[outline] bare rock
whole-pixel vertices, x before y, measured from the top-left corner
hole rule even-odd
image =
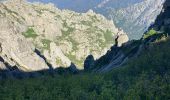
[[[23,66],[23,59],[25,65],[33,66],[32,64],[36,62],[42,62],[43,65],[38,65],[38,63],[34,65],[35,66],[41,66],[40,69],[44,68],[43,60],[38,58],[33,52],[36,47],[47,60],[47,62],[51,64],[53,68],[64,67],[69,67],[72,61],[78,69],[84,69],[83,64],[84,61],[89,54],[93,55],[95,60],[97,59],[106,53],[107,50],[113,45],[114,45],[114,41],[113,37],[118,31],[114,24],[112,20],[107,20],[105,17],[90,10],[86,13],[78,13],[73,11],[67,10],[61,10],[57,8],[52,4],[34,3],[29,3],[25,0],[9,0],[0,4],[0,15],[6,18],[12,22],[14,31],[7,33],[16,33],[12,34],[6,36],[0,37],[0,39],[4,39],[2,43],[3,49],[4,59],[12,65],[18,64]],[[5,47],[6,44],[9,44],[10,41],[14,41],[8,46],[9,48]],[[13,59],[14,58],[18,58],[19,55],[19,59]],[[8,39],[9,41],[3,42]],[[10,60],[11,57],[14,61]],[[7,28],[3,30],[7,31]],[[5,54],[9,54],[6,57]],[[34,68],[30,69],[34,71]],[[38,59],[41,61],[36,61]],[[35,60],[35,62],[31,61]],[[24,57],[27,56],[27,58]]]
[[[121,46],[129,41],[128,35],[121,30],[117,33],[117,36],[115,40],[116,44],[117,47],[121,47]]]
[[[7,69],[4,63],[0,61],[0,70],[7,70]]]
[[[18,32],[16,28],[13,27],[13,25],[8,19],[4,18],[0,18],[0,37],[1,50],[0,56],[2,56],[2,58],[12,66],[17,66],[20,70],[28,72],[31,71],[35,71],[48,69],[48,67],[43,59],[39,57],[35,52],[34,54],[34,49],[32,44],[26,40],[23,36],[17,33]]]
[[[54,69],[61,67],[69,67],[71,64],[71,62],[68,57],[65,56],[60,48],[56,46],[56,44],[52,42],[51,44],[50,42],[50,52],[47,50],[44,51],[44,55],[47,59],[52,65]]]

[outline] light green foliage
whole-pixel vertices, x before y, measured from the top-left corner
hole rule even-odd
[[[56,58],[56,63],[60,65],[61,66],[62,66],[62,62],[60,58]]]
[[[64,35],[61,37],[67,37],[68,36],[76,30],[74,28],[69,26],[66,22],[66,20],[63,20],[63,27],[67,29],[66,31],[64,30],[60,30],[62,31],[62,35]]]
[[[75,55],[73,55],[70,53],[65,55],[75,64],[79,67],[79,66],[83,66],[83,63],[84,59],[78,60]]]
[[[97,34],[98,38],[97,41],[100,47],[103,49],[106,47],[108,46],[106,45],[114,44],[113,34],[115,34],[109,30],[106,30],[106,32],[102,30],[100,30],[100,34]],[[101,37],[103,33],[104,37],[104,42],[103,39]]]
[[[88,26],[92,26],[92,22],[90,21],[81,21],[81,24]]]
[[[50,49],[50,45],[51,41],[46,39],[42,39],[41,42],[42,40],[43,48],[49,50]]]
[[[104,34],[104,36],[107,44],[108,43],[112,43],[113,44],[114,43],[113,34],[110,30],[107,30]]]
[[[29,27],[27,31],[22,33],[26,38],[36,38],[38,36],[34,30],[32,29],[34,28]]]
[[[71,35],[72,35],[75,30],[75,28],[69,26],[66,22],[66,20],[63,20],[63,27],[67,29],[68,30],[61,30],[62,32],[62,36],[57,39],[64,40],[66,40],[72,43],[73,49],[72,47],[73,51],[76,51],[78,48],[77,47],[79,43],[75,40],[73,39]]]
[[[94,22],[99,22],[101,20],[97,19],[97,16],[95,14],[94,16],[90,16],[90,17],[93,23]]]
[[[75,51],[79,49],[78,48],[77,46],[80,44],[78,42],[73,39],[74,38],[69,37],[69,38],[68,42],[69,40],[72,44],[72,48],[74,52]]]
[[[145,33],[143,38],[145,39],[156,34],[158,34],[157,31],[156,31],[153,29],[149,30],[146,34]]]

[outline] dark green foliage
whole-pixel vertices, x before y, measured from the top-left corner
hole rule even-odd
[[[117,68],[108,73],[102,74],[97,74],[83,73],[74,75],[69,73],[65,74],[51,76],[47,75],[37,78],[21,79],[23,80],[16,79],[12,79],[0,80],[0,94],[1,100],[56,100],[123,100],[121,99],[128,100],[166,100],[170,99],[170,44],[170,40],[160,43],[153,43],[147,46],[145,51],[144,49],[141,54],[138,58],[134,58],[129,61],[127,65]]]

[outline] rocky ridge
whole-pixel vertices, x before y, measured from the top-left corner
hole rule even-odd
[[[123,8],[115,9],[111,7],[109,7],[105,8],[106,15],[108,15],[108,18],[113,19],[114,22],[117,27],[121,27],[124,31],[128,33],[129,38],[134,39],[140,39],[142,35],[146,30],[147,32],[148,27],[153,24],[157,16],[158,15],[159,15],[162,9],[163,5],[165,1],[166,0],[143,0],[142,2],[136,3],[127,7]]]
[[[30,3],[24,0],[8,0],[0,3],[0,29],[1,27],[0,33],[1,37],[0,38],[0,45],[1,49],[0,56],[3,59],[0,64],[2,69],[4,69],[4,63],[8,63],[11,67],[15,66],[20,70],[29,72],[30,71],[35,71],[40,70],[49,69],[49,67],[46,62],[47,62],[55,69],[59,67],[67,67],[71,65],[71,62],[75,64],[78,69],[83,69],[83,63],[86,57],[91,54],[96,59],[100,57],[114,44],[113,36],[120,31],[114,26],[113,22],[108,20],[101,15],[97,14],[90,10],[86,13],[77,13],[72,11],[66,10],[61,10],[57,8],[52,4]],[[43,57],[39,56],[43,54]]]
[[[141,52],[145,50],[146,51],[150,49],[154,44],[162,42],[165,42],[169,40],[170,28],[170,1],[168,0],[166,0],[164,4],[160,14],[156,19],[154,23],[154,24],[149,27],[148,31],[145,32],[143,36],[140,40],[134,40],[128,41],[124,46],[123,44],[120,48],[115,45],[103,56],[99,59],[90,63],[90,67],[86,68],[95,72],[106,72],[110,71],[116,67],[119,67],[128,64],[127,62],[131,60],[136,59],[141,55]]]

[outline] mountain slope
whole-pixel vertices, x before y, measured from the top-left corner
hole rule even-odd
[[[51,100],[56,99],[70,99],[68,100],[76,99],[80,100],[85,99],[96,100],[100,99],[101,100],[126,100],[139,99],[144,100],[149,99],[168,100],[170,97],[170,65],[169,61],[170,57],[170,40],[168,40],[157,44],[153,44],[149,46],[149,48],[141,52],[141,55],[136,58],[131,60],[127,65],[114,69],[110,72],[101,74],[93,73],[83,73],[75,75],[70,74],[58,75],[54,75],[52,76],[47,74],[41,77],[36,78],[22,79],[7,79],[0,82],[1,99],[3,100],[7,99],[11,100],[12,99],[35,99],[35,98],[40,100],[45,99]]]
[[[47,74],[41,77],[36,78],[22,79],[8,79],[0,81],[1,99],[35,99],[33,98],[40,99],[46,99],[53,100],[53,98],[68,99],[76,99],[80,100],[85,99],[89,99],[96,100],[94,99],[107,100],[105,99],[112,100],[124,100],[139,99],[144,100],[149,99],[168,100],[170,97],[169,91],[170,89],[170,65],[169,61],[170,57],[170,39],[167,38],[166,40],[158,43],[151,43],[147,45],[146,49],[142,51],[138,57],[138,59],[134,58],[129,61],[126,65],[113,69],[109,72],[100,74],[94,73],[88,73],[88,72],[75,75],[70,74],[66,73],[63,75],[59,75],[57,74],[52,76]]]
[[[77,13],[73,11],[65,10],[60,10],[52,4],[30,3],[24,0],[10,0],[0,4],[0,13],[1,19],[9,20],[7,21],[10,22],[5,24],[12,24],[14,28],[13,34],[16,34],[22,37],[24,41],[28,41],[32,45],[34,46],[33,52],[40,56],[43,55],[44,62],[48,62],[54,69],[60,67],[69,67],[73,62],[77,67],[79,69],[83,69],[83,62],[88,55],[93,54],[95,59],[96,59],[105,54],[108,49],[115,43],[113,38],[119,31],[114,25],[112,21],[108,20],[103,16],[95,13],[91,10],[86,13]],[[10,57],[12,53],[3,53],[2,57],[6,62],[10,62],[9,61],[13,63],[14,61],[17,63],[13,64],[9,63],[10,66],[21,65],[17,62],[23,58],[21,57],[17,60],[15,56]],[[22,48],[26,51],[20,53],[26,58],[25,52],[27,52],[26,48]],[[23,66],[31,67],[31,64],[35,64],[31,62]],[[9,58],[7,57],[8,60],[5,59],[5,55],[9,55]],[[2,28],[3,26],[3,22],[1,22]],[[14,55],[18,55],[16,51]],[[32,59],[30,56],[28,59]],[[9,59],[13,59],[12,61]],[[21,45],[16,45],[19,46]]]
[[[123,2],[119,0],[73,0],[75,1],[67,0],[57,0],[59,1],[51,0],[29,0],[32,1],[38,1],[48,3],[46,2],[51,2],[61,9],[69,9],[80,12],[85,12],[89,10],[90,9],[94,10],[94,11],[103,15],[107,18],[110,19],[112,19],[116,26],[124,30],[128,35],[130,39],[140,39],[149,26],[153,23],[157,16],[160,12],[162,8],[162,6],[165,0],[124,0]]]
[[[125,45],[123,45],[122,49],[119,47],[114,47],[119,51],[121,50],[126,47],[125,53],[127,53],[128,57],[133,56],[127,62],[127,63],[116,68],[110,70],[110,72],[104,73],[96,73],[84,72],[80,74],[74,74],[64,73],[64,75],[60,75],[56,74],[50,75],[47,73],[41,76],[36,78],[18,79],[5,79],[0,82],[0,95],[2,100],[10,99],[37,99],[42,100],[46,99],[50,100],[57,99],[66,99],[73,100],[71,99],[84,100],[134,100],[132,99],[139,100],[169,100],[170,96],[170,38],[166,35],[169,34],[169,29],[170,24],[164,23],[164,21],[167,22],[166,20],[170,18],[170,4],[169,0],[167,0],[164,5],[164,8],[161,13],[156,20],[155,24],[144,34],[142,39]],[[141,50],[137,56],[134,51],[139,51],[135,49],[133,44],[136,42],[136,46],[142,45],[142,52]],[[109,53],[111,58],[114,57],[114,53]],[[0,71],[1,78],[4,78],[3,75],[6,76]],[[101,59],[106,61],[110,58],[105,59]],[[136,57],[132,55],[134,53]],[[110,63],[109,61],[104,63]]]
[[[170,27],[169,29],[170,24],[167,23],[170,21],[168,21],[170,17],[169,12],[169,6],[167,7],[168,4],[166,0],[164,7],[161,12],[161,13],[157,18],[154,24],[151,26],[150,27],[146,33],[144,33],[143,37],[139,40],[134,40],[130,41],[124,45],[120,47],[115,46],[115,45],[103,56],[99,59],[98,59],[90,64],[91,65],[89,70],[92,70],[96,72],[107,72],[115,68],[115,67],[119,67],[123,65],[123,64],[127,64],[130,59],[134,58],[138,58],[138,55],[140,55],[140,51],[141,52],[146,49],[147,49],[150,44],[162,41],[166,41],[167,38],[169,33]]]
[[[144,33],[151,24],[153,24],[158,14],[160,14],[163,4],[165,0],[144,0],[144,1],[137,3],[133,5],[129,6],[125,8],[116,9],[109,7],[111,8],[106,9],[107,15],[109,18],[113,19],[113,20],[116,25],[116,26],[121,27],[124,31],[128,33],[128,36],[132,39],[137,39],[141,38],[142,34],[143,33]]]

